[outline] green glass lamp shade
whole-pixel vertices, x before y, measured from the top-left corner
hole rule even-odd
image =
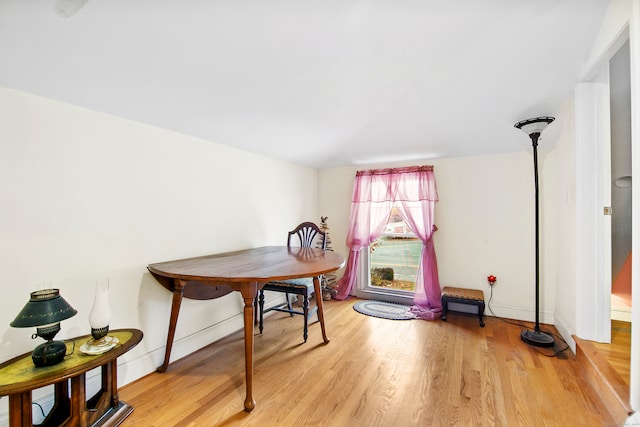
[[[36,327],[55,323],[69,318],[78,313],[74,310],[60,294],[58,289],[46,289],[33,292],[30,295],[30,299],[21,311],[10,325],[13,327]]]
[[[59,294],[59,289],[48,289],[31,292],[30,299],[21,311],[10,325],[13,327],[36,327],[37,332],[32,337],[40,336],[48,341],[37,346],[32,355],[32,360],[36,366],[49,366],[59,363],[64,357],[66,353],[66,345],[61,341],[53,341],[53,339],[60,329],[60,321],[67,319],[77,314],[77,311],[70,306]]]

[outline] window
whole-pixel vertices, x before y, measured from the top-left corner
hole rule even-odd
[[[362,249],[362,259],[359,270],[357,290],[356,294],[362,298],[377,299],[406,304],[411,304],[415,292],[416,278],[422,247],[422,243],[404,221],[395,206],[392,210],[384,230],[378,238],[369,246]]]
[[[383,293],[380,287],[375,288],[370,285],[370,266],[369,247],[380,235],[385,233],[393,208],[400,212],[422,244],[420,259],[414,292],[395,290],[400,296],[401,303],[413,303],[411,309],[417,318],[433,320],[438,317],[441,310],[441,297],[433,239],[433,234],[437,229],[433,223],[435,203],[438,198],[432,166],[415,166],[402,168],[376,169],[356,172],[351,209],[351,218],[347,235],[347,245],[350,249],[344,275],[336,284],[335,288],[337,292],[334,299],[345,300],[355,286],[358,296],[365,298],[374,298]],[[387,293],[392,290],[385,291],[383,297],[388,297]]]
[[[414,293],[415,289],[416,278],[422,246],[421,242],[409,228],[398,212],[396,208],[393,208],[388,222],[384,231],[373,244],[369,246],[370,287],[408,292]]]

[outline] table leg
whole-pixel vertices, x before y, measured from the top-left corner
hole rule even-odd
[[[9,395],[9,426],[12,427],[32,426],[32,408],[31,391],[26,391],[28,392],[17,393]]]
[[[106,375],[107,380],[110,380],[110,384],[106,387],[110,393],[110,408],[116,408],[120,403],[119,398],[117,376],[117,359],[113,359],[109,364],[103,366],[102,371],[103,379]]]
[[[86,398],[86,374],[83,373],[70,379],[71,395],[71,417],[69,425],[89,425],[89,414],[86,410],[85,406]]]
[[[245,351],[246,396],[244,404],[245,411],[249,412],[253,410],[256,404],[252,394],[253,366],[253,360],[254,344],[253,340],[255,311],[254,310],[254,302],[257,291],[257,282],[249,282],[241,284],[241,292],[244,302],[244,329]]]
[[[314,291],[315,292],[318,311],[318,317],[320,321],[321,329],[324,343],[329,343],[330,341],[326,334],[324,319],[323,304],[323,300],[319,277],[313,277]]]
[[[168,334],[164,360],[162,365],[157,368],[157,372],[165,372],[169,364],[171,351],[176,329],[178,316],[182,300],[184,287],[186,282],[176,279],[174,285],[172,304]]]

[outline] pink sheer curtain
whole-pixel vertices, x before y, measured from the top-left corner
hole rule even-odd
[[[413,167],[358,171],[355,178],[349,229],[347,237],[347,245],[350,250],[344,275],[336,284],[337,294],[333,298],[342,300],[347,298],[356,282],[360,254],[360,250],[374,242],[384,230],[394,203],[410,228],[422,242],[423,246],[416,281],[414,304],[411,309],[416,317],[424,319],[435,319],[441,311],[441,299],[435,251],[432,238],[436,228],[433,222],[435,203],[438,199],[436,184],[432,166]]]

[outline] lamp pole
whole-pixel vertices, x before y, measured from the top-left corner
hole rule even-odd
[[[535,331],[540,333],[539,320],[539,287],[540,279],[539,230],[539,193],[538,170],[538,164],[537,153],[538,141],[540,134],[538,131],[529,135],[532,141],[534,169],[535,205]]]
[[[530,136],[532,142],[534,175],[535,207],[535,323],[534,330],[525,330],[521,332],[521,339],[531,345],[541,347],[554,347],[554,338],[549,334],[541,331],[539,324],[540,263],[539,224],[539,191],[538,168],[538,160],[537,155],[538,141],[542,131],[555,119],[547,116],[522,121],[516,124],[515,127],[522,130]]]

